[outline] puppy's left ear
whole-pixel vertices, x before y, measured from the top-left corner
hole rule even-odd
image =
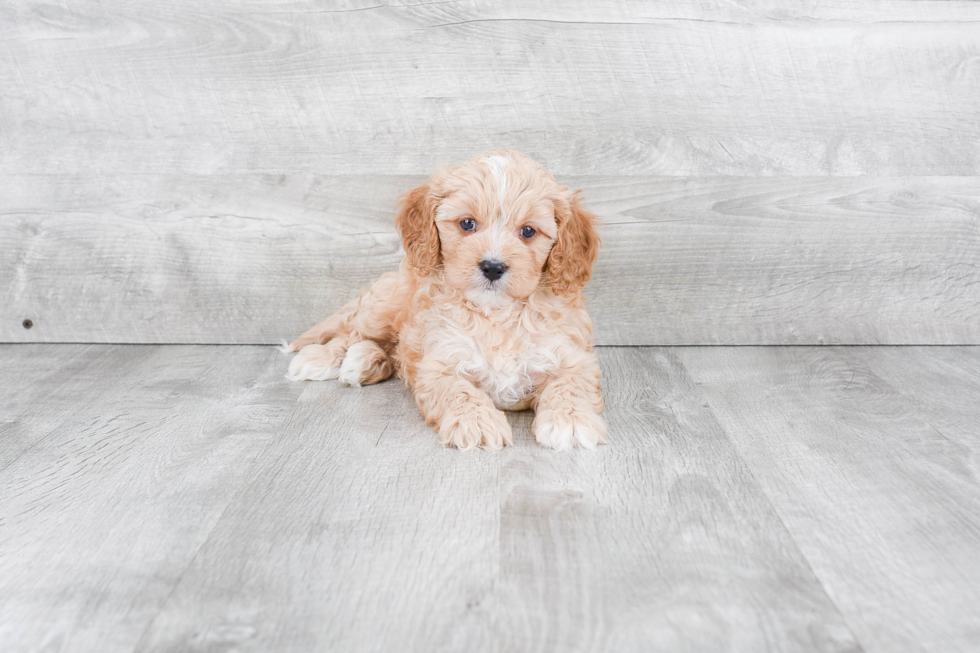
[[[596,229],[598,220],[596,216],[583,207],[579,198],[579,190],[568,198],[562,198],[555,202],[556,221],[558,228],[557,238],[550,253],[546,266],[549,280],[555,293],[561,295],[571,294],[580,291],[591,276],[593,266],[598,256],[600,245],[600,239]]]

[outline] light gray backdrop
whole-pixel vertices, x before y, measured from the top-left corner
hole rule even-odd
[[[401,257],[391,218],[396,196],[421,181],[434,167],[498,148],[517,148],[539,159],[604,217],[605,249],[588,294],[600,344],[980,343],[980,2],[840,1],[811,2],[674,0],[666,2],[424,2],[405,4],[202,0],[45,3],[10,0],[0,10],[0,341],[271,343],[296,334],[351,297]]]

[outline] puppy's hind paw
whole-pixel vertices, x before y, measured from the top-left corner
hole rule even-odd
[[[439,438],[444,445],[456,447],[461,450],[469,450],[479,446],[485,449],[498,450],[513,443],[512,430],[504,413],[493,407],[469,404],[460,407],[444,416],[439,427]]]
[[[290,362],[289,368],[286,378],[293,381],[306,380],[330,380],[338,378],[346,349],[346,344],[336,339],[324,345],[311,344],[302,348]]]
[[[591,410],[543,409],[537,413],[532,427],[536,440],[543,446],[560,451],[568,450],[577,447],[593,450],[600,444],[606,444],[606,425],[600,416]]]
[[[363,340],[349,346],[339,372],[338,380],[342,383],[353,386],[369,385],[383,381],[390,377],[393,372],[393,368],[390,360],[384,351],[376,342],[369,340]]]

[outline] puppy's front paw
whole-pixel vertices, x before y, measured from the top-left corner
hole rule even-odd
[[[346,343],[337,338],[324,345],[314,344],[307,345],[300,350],[290,362],[287,379],[295,381],[300,380],[330,380],[338,378],[346,350]]]
[[[542,446],[561,451],[571,449],[576,446],[592,450],[599,444],[606,444],[606,423],[592,409],[559,408],[557,409],[542,409],[537,412],[532,428],[536,439]]]
[[[505,446],[512,444],[512,431],[504,413],[492,407],[468,404],[460,407],[446,414],[441,421],[439,428],[440,441],[445,445],[467,450],[480,446],[486,449],[498,450]]]

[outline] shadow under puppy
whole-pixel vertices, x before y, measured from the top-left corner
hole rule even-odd
[[[298,352],[290,364],[288,378],[295,380],[337,379],[351,385],[374,384],[395,374],[407,382],[427,422],[437,430],[440,442],[466,450],[478,446],[494,450],[512,443],[512,431],[502,410],[536,410],[533,432],[540,445],[559,450],[581,447],[591,449],[606,441],[599,363],[592,347],[592,325],[581,291],[590,276],[600,246],[595,217],[581,206],[577,193],[559,185],[549,172],[526,155],[513,151],[498,151],[437,172],[425,183],[404,196],[396,220],[406,254],[397,272],[386,273],[365,292],[287,346],[288,351]]]

